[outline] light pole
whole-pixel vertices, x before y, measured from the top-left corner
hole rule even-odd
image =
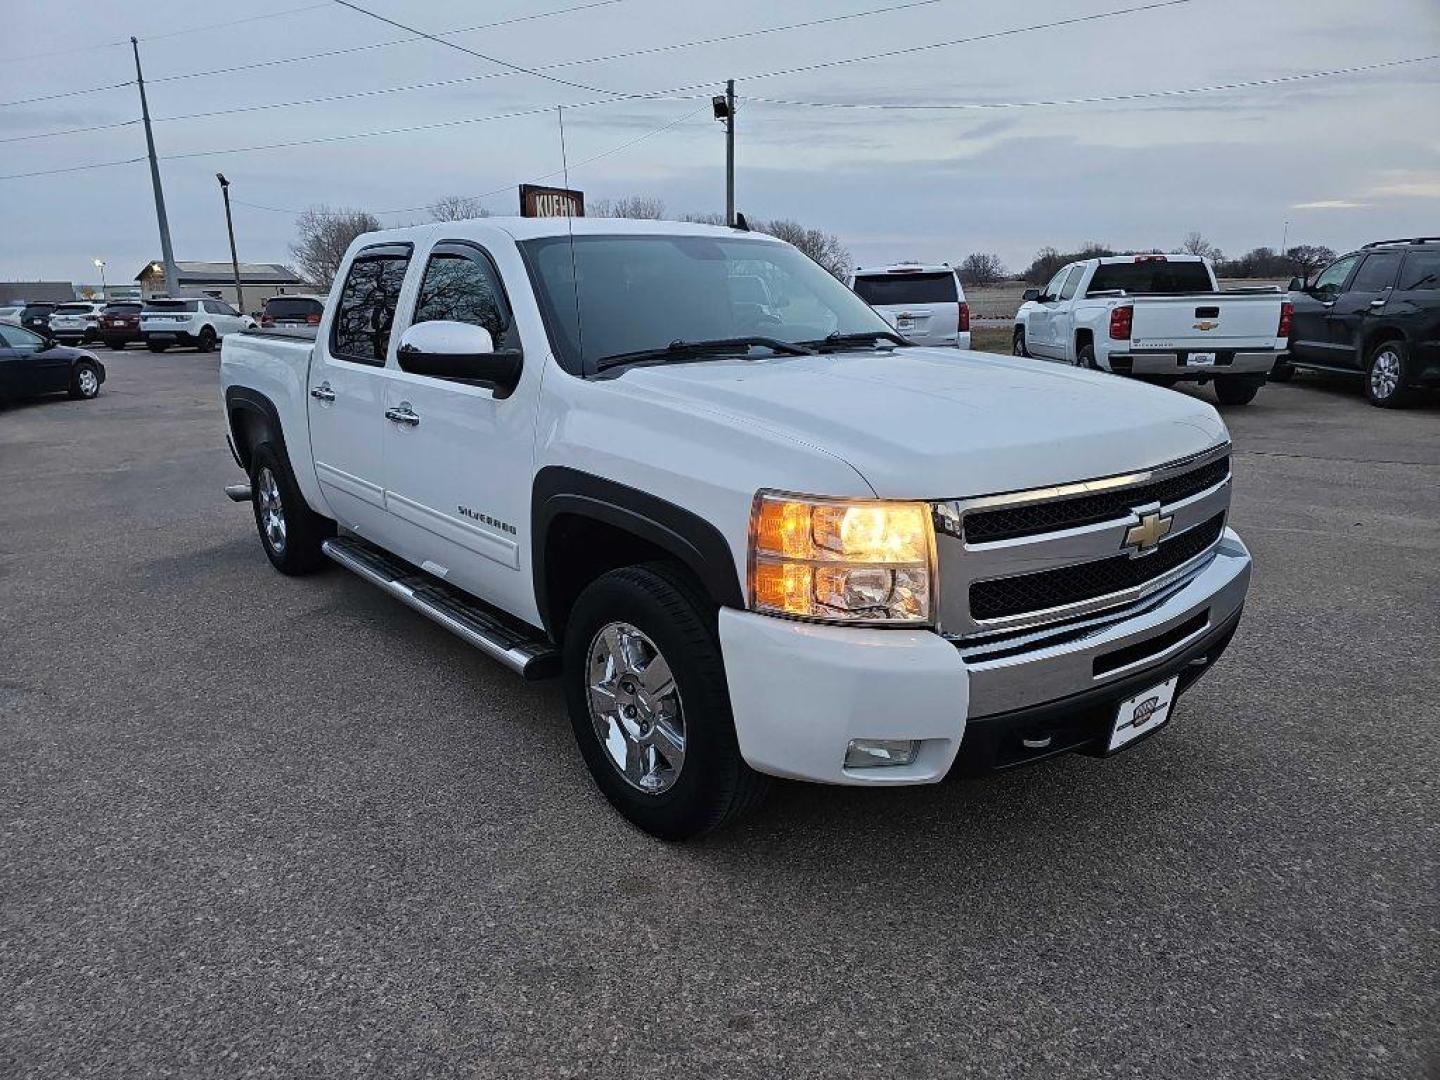
[[[726,206],[725,219],[726,225],[731,227],[735,226],[734,169],[735,102],[734,93],[734,79],[726,81],[726,94],[712,97],[712,106],[715,119],[725,123],[726,131]]]
[[[105,269],[106,264],[104,260],[99,258],[94,258],[92,263],[100,272],[102,279],[102,300],[108,300],[108,286],[106,282]]]
[[[221,188],[224,203],[231,254],[237,302],[236,307],[243,314],[245,309],[241,279],[238,263],[229,196],[229,182],[223,174],[217,172],[216,176]]]

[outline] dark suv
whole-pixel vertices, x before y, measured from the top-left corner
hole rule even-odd
[[[1272,378],[1282,381],[1290,378],[1296,367],[1364,375],[1366,393],[1373,405],[1398,408],[1413,403],[1420,386],[1440,386],[1440,236],[1374,242],[1335,261],[1311,279],[1296,278],[1290,284],[1290,300],[1294,306],[1289,357],[1276,365]]]

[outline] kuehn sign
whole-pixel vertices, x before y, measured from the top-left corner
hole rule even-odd
[[[584,217],[584,197],[581,191],[523,184],[519,186],[520,197],[521,217]]]

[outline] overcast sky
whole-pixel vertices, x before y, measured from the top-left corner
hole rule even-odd
[[[331,2],[210,3],[197,0],[4,0],[0,54],[0,102],[45,97],[134,79],[128,35],[139,36],[177,260],[228,258],[216,170],[233,182],[235,206],[241,260],[288,261],[294,211],[316,203],[402,211],[450,194],[480,195],[493,213],[516,213],[515,184],[561,168],[554,112],[282,149],[236,149],[591,102],[738,79],[738,206],[754,218],[788,217],[838,233],[858,262],[957,259],[972,251],[993,251],[1018,270],[1044,245],[1098,240],[1119,247],[1174,246],[1196,229],[1229,253],[1288,240],[1345,249],[1378,237],[1440,233],[1440,62],[1222,92],[1108,103],[919,111],[823,108],[767,103],[752,98],[860,104],[1006,104],[1131,94],[1256,80],[1440,54],[1440,1],[1426,0],[1206,0],[811,71],[773,72],[1137,6],[1146,0],[936,0],[814,26],[677,49],[681,43],[892,7],[904,0],[620,0],[457,35],[451,40],[527,68],[650,49],[650,54],[554,67],[548,74],[607,94],[514,72],[423,39],[244,71],[177,78],[199,72],[396,41],[407,34]],[[0,181],[0,279],[97,280],[90,260],[104,257],[111,282],[131,277],[160,251],[148,171],[144,162]],[[566,110],[571,185],[598,199],[635,193],[659,196],[672,214],[723,209],[724,140],[704,87]],[[0,175],[144,157],[140,125],[31,140],[18,136],[131,121],[140,114],[134,85],[0,107]],[[433,33],[580,6],[586,0],[360,1],[365,6]],[[180,120],[181,116],[450,80],[467,81],[321,103]],[[386,225],[424,220],[424,211],[381,214]]]

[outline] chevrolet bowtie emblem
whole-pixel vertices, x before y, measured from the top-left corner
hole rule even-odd
[[[1193,324],[1193,328],[1200,331],[1208,331],[1214,329],[1220,325],[1216,322],[1206,321],[1201,321]]]
[[[1173,516],[1162,515],[1158,510],[1140,514],[1138,523],[1129,527],[1126,532],[1123,546],[1132,550],[1132,556],[1148,553],[1156,549],[1163,538],[1170,532],[1173,525]]]

